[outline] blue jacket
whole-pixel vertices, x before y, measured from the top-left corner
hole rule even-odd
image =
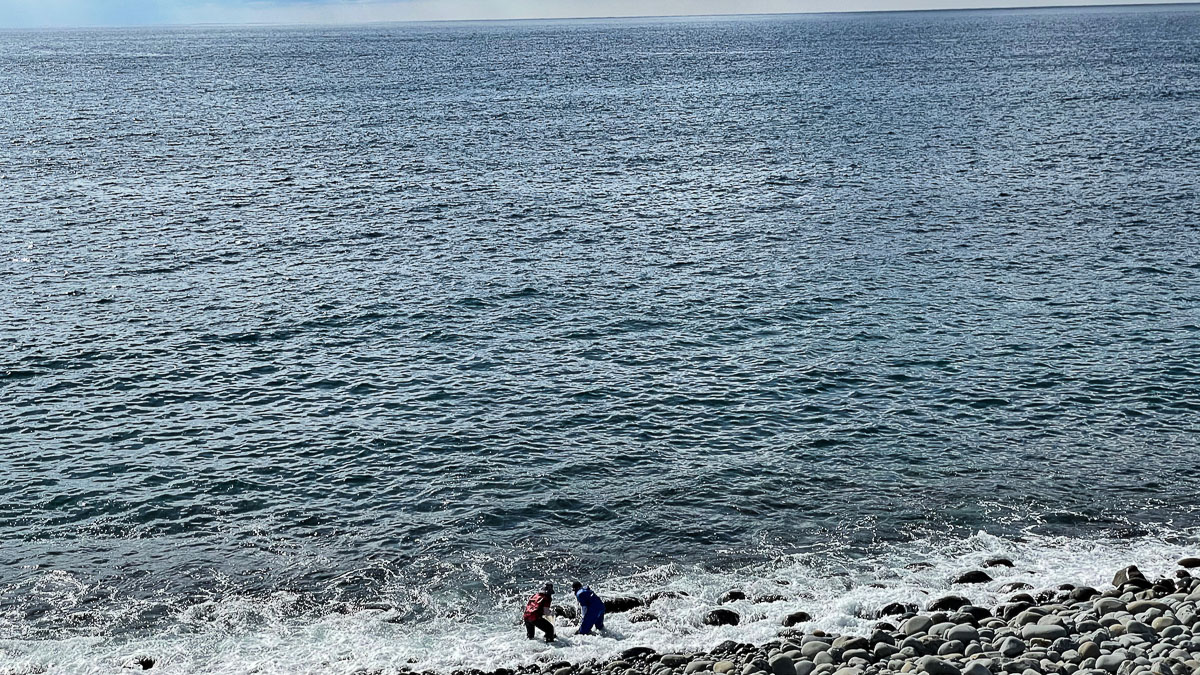
[[[603,608],[603,602],[601,598],[585,586],[576,591],[575,595],[581,606],[586,609],[597,608]]]

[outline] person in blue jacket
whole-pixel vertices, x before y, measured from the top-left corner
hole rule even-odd
[[[571,586],[576,598],[580,604],[583,611],[582,622],[577,633],[583,635],[591,634],[593,626],[601,631],[605,631],[603,620],[605,609],[604,601],[589,588],[583,585],[578,581],[574,581]]]

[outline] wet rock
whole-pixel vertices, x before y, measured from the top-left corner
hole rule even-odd
[[[659,658],[660,663],[669,667],[674,668],[685,666],[690,660],[687,656],[680,654],[664,654]]]
[[[803,622],[810,621],[812,617],[806,612],[802,611],[798,611],[787,615],[782,621],[782,625],[786,627],[791,627]]]
[[[958,641],[964,645],[978,641],[979,637],[978,631],[974,627],[967,625],[958,625],[946,631],[944,638],[949,641]]]
[[[1022,640],[1014,636],[1011,636],[1006,638],[997,645],[997,649],[1002,656],[1009,658],[1013,658],[1022,654],[1026,651],[1026,645]]]
[[[894,602],[886,605],[879,610],[876,614],[876,618],[914,613],[920,610],[915,604],[907,603]]]
[[[628,619],[630,623],[640,623],[653,621],[657,621],[658,617],[655,613],[643,610],[639,610],[631,613]]]
[[[1003,557],[996,557],[988,559],[983,565],[985,568],[999,567],[1004,567],[1011,568],[1015,566],[1010,559]]]
[[[972,570],[961,575],[954,580],[954,584],[976,584],[989,582],[994,579],[985,572],[978,570]]]
[[[1200,567],[1200,558],[1194,557],[1186,557],[1178,561],[1178,565],[1182,567],[1190,569]]]
[[[555,605],[551,607],[556,616],[563,617],[572,620],[578,620],[578,615],[575,606],[569,606]]]
[[[738,613],[729,609],[719,608],[710,611],[704,618],[704,624],[711,626],[737,625],[740,621],[740,617]]]
[[[661,599],[673,599],[685,597],[689,597],[689,595],[685,592],[673,590],[664,590],[662,591],[657,591],[650,594],[647,599],[647,604],[651,604]]]
[[[1090,600],[1101,593],[1097,589],[1087,586],[1080,586],[1075,588],[1070,592],[1069,597],[1072,600],[1077,602]]]
[[[923,656],[917,663],[918,669],[930,675],[960,675],[960,671],[958,667],[943,659],[933,656]]]
[[[645,605],[646,603],[640,598],[629,596],[618,596],[604,601],[604,604],[606,613],[619,613],[628,611]]]
[[[720,654],[733,654],[739,652],[743,646],[742,644],[732,640],[725,640],[712,649],[710,653],[715,655]],[[753,645],[743,645],[748,649],[753,650]]]
[[[878,642],[874,646],[871,653],[875,658],[877,660],[886,660],[899,653],[901,650],[894,645],[882,642]]]
[[[900,627],[900,631],[904,634],[909,636],[926,633],[932,627],[933,623],[932,619],[928,616],[924,615],[917,615],[905,621]]]
[[[754,603],[764,604],[768,604],[783,601],[787,599],[784,595],[772,594],[770,595],[758,596],[754,598]]]
[[[743,591],[734,589],[722,594],[718,600],[718,604],[725,604],[736,601],[746,599],[746,595]]]
[[[632,647],[622,651],[620,655],[621,659],[632,661],[647,658],[656,654],[654,649],[647,647]]]
[[[1145,577],[1135,565],[1130,565],[1116,573],[1112,581],[1113,586],[1119,588],[1135,579],[1145,581]]]
[[[989,609],[972,605],[968,605],[960,608],[958,612],[967,614],[977,622],[979,622],[992,617],[993,615]]]
[[[967,598],[955,595],[948,595],[940,598],[931,602],[927,608],[930,611],[952,611],[971,603]]]
[[[1033,586],[1025,582],[1021,582],[1010,582],[1001,586],[999,590],[1002,593],[1007,593],[1017,591],[1033,590]]]
[[[796,675],[796,672],[793,660],[785,655],[781,654],[773,657],[768,660],[770,671],[773,675]]]
[[[134,669],[149,670],[154,666],[156,662],[154,658],[144,655],[137,655],[132,657],[124,663],[123,667],[127,669]]]

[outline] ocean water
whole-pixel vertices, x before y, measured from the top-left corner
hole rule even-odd
[[[665,651],[772,637],[786,612],[809,610],[813,628],[864,630],[879,605],[945,593],[954,575],[1002,553],[1018,564],[987,585],[957,590],[988,603],[1006,581],[1104,583],[1129,561],[1161,573],[1200,543],[1200,7],[1167,7],[405,25],[344,28],[220,28],[0,32],[0,672],[106,673],[143,654],[163,673],[445,670],[603,657],[643,643]],[[657,622],[610,616],[610,637],[573,638],[555,647],[526,641],[517,620],[525,598],[546,579],[565,586],[580,577],[605,596],[677,589],[690,595],[653,604]],[[707,629],[700,617],[730,587],[786,600],[736,603],[742,625]]]

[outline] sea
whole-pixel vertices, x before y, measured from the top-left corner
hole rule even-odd
[[[483,669],[607,658],[635,645],[676,652],[773,639],[786,613],[809,611],[803,630],[868,631],[880,606],[958,593],[986,606],[1010,583],[1103,585],[1126,563],[1163,575],[1200,544],[1200,5],[370,25],[351,27],[198,27],[0,31],[0,673],[116,673],[151,658],[157,673],[383,673]],[[575,578],[607,597],[677,591],[636,613],[610,614],[607,636],[575,637],[562,617],[558,644],[526,640],[519,616],[527,598],[548,580],[566,607]],[[744,590],[738,626],[706,627],[704,616],[728,589]],[[1013,560],[984,585],[955,586],[954,577],[1000,555]]]

